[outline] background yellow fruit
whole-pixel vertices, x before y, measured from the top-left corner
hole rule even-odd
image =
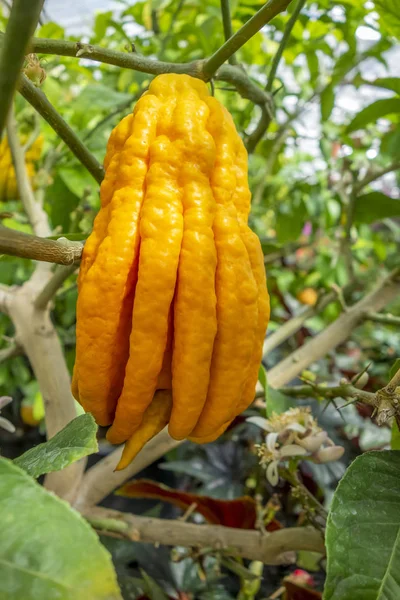
[[[318,293],[312,288],[305,288],[297,294],[297,298],[299,302],[306,305],[313,306],[316,304],[318,297]]]

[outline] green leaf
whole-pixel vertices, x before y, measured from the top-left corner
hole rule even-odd
[[[263,365],[260,365],[258,379],[265,391],[267,388],[267,384],[266,371]]]
[[[121,105],[128,102],[133,99],[131,94],[119,92],[110,87],[101,84],[93,85],[86,85],[76,100],[75,110],[78,112],[83,112],[89,110],[90,112],[102,110],[112,110]]]
[[[297,240],[301,233],[304,223],[306,212],[306,208],[303,202],[300,202],[296,205],[291,207],[289,212],[278,212],[276,219],[276,227],[275,227],[278,240],[281,243],[285,243]]]
[[[379,14],[382,23],[390,34],[399,38],[400,36],[400,0],[375,0],[374,4],[376,9]]]
[[[327,522],[326,540],[328,560],[324,600],[393,600],[400,597],[400,453],[396,451],[374,452],[359,456],[347,470],[335,493]]]
[[[41,26],[37,33],[36,32],[37,37],[44,38],[61,39],[65,38],[65,32],[63,28],[59,25],[53,22],[48,22]]]
[[[70,464],[88,455],[98,451],[98,447],[96,438],[97,426],[91,414],[88,413],[75,418],[67,426],[48,441],[32,448],[18,458],[13,462],[33,477],[38,477],[43,474],[61,470]]]
[[[7,459],[0,458],[0,511],[2,523],[0,529],[0,567],[1,597],[7,600],[34,600],[56,598],[60,600],[122,600],[118,587],[110,555],[101,544],[97,536],[84,519],[65,502],[47,491],[22,470]]]
[[[290,408],[294,405],[293,399],[268,386],[266,399],[267,417],[271,417],[272,413],[280,414],[284,412]]]
[[[376,101],[362,110],[357,114],[346,128],[346,132],[349,133],[362,128],[378,119],[394,113],[400,113],[400,98],[390,98],[388,99],[381,99]]]
[[[389,374],[389,380],[391,380],[400,368],[400,358],[397,358],[395,362],[391,368]]]
[[[400,200],[398,199],[391,198],[380,192],[371,192],[357,197],[355,204],[355,209],[354,220],[358,223],[372,223],[386,218],[395,217],[400,215]]]
[[[141,575],[143,579],[145,595],[152,600],[168,600],[169,597],[165,593],[155,580],[151,577],[142,569],[140,569]]]
[[[61,167],[58,172],[59,176],[68,190],[78,198],[82,198],[87,191],[92,189],[96,189],[97,186],[92,177],[84,167],[76,165],[71,167]]]
[[[400,358],[397,358],[395,362],[391,368],[389,374],[389,379],[391,380],[400,368]]]
[[[71,191],[71,186],[66,184],[60,176],[56,175],[53,183],[46,188],[46,202],[50,207],[50,216],[53,227],[59,227],[63,231],[68,231],[71,223],[71,214],[77,207],[80,201],[80,196]]]
[[[390,446],[392,450],[400,450],[400,432],[397,423],[395,419],[393,419],[393,421],[391,431],[391,437]]]
[[[400,78],[396,77],[387,77],[383,78],[379,78],[373,81],[367,83],[371,85],[383,88],[388,89],[400,95]]]
[[[387,132],[382,138],[380,150],[381,154],[387,154],[388,158],[392,160],[400,157],[400,127],[395,129]]]
[[[321,118],[323,122],[328,120],[330,116],[334,106],[335,100],[334,89],[332,84],[326,87],[321,94]]]
[[[255,580],[260,579],[260,577],[253,573],[247,568],[242,564],[233,558],[229,557],[221,557],[221,563],[223,566],[231,571],[239,577],[243,579],[252,581]]]

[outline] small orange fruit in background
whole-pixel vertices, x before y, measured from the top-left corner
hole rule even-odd
[[[318,293],[312,288],[305,288],[297,294],[297,298],[300,303],[310,306],[314,306],[316,304],[318,297]]]
[[[22,401],[20,409],[20,415],[23,422],[27,425],[34,427],[38,426],[44,418],[44,407],[42,395],[38,392],[32,397],[28,397],[23,400]]]

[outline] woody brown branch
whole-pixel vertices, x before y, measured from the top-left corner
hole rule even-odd
[[[207,547],[251,560],[258,560],[270,565],[283,564],[291,561],[284,555],[290,552],[302,550],[325,553],[324,542],[322,534],[312,527],[301,527],[287,528],[266,534],[252,530],[244,530],[214,525],[200,525],[188,523],[178,520],[158,519],[138,516],[100,507],[92,507],[80,511],[87,519],[103,520],[106,525],[107,521],[112,519],[119,523],[124,523],[126,527],[116,527],[117,531],[129,540],[154,543],[160,543],[168,546]],[[108,526],[112,530],[112,523],[108,521]]]

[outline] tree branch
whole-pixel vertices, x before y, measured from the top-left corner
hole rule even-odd
[[[23,258],[54,263],[64,265],[71,265],[80,261],[83,248],[83,244],[76,242],[71,242],[63,238],[55,240],[39,237],[10,229],[0,224],[0,253]]]
[[[55,109],[41,90],[37,89],[29,79],[23,75],[19,85],[19,91],[22,95],[49,124],[60,137],[67,145],[76,157],[86,168],[99,184],[104,179],[104,169],[93,155],[89,151],[80,139],[59,114]]]
[[[400,161],[395,161],[388,166],[383,168],[369,173],[360,181],[355,184],[353,188],[354,193],[357,194],[366,186],[376,180],[380,178],[386,174],[400,169]]]
[[[80,58],[101,62],[150,74],[157,75],[164,73],[184,73],[204,80],[202,69],[205,61],[201,60],[185,63],[170,63],[147,58],[135,53],[125,53],[102,48],[102,47],[66,41],[41,38],[33,38],[31,44],[32,52]],[[241,95],[257,104],[264,104],[269,95],[251,80],[242,68],[229,65],[223,65],[214,76],[218,80],[228,82],[235,86]]]
[[[270,96],[261,88],[250,79],[242,67],[225,64],[218,69],[214,76],[215,81],[223,81],[232,85],[233,85],[241,96],[249,100],[255,104],[262,105],[269,101]]]
[[[398,280],[398,270],[396,270],[377,285],[374,290],[363,298],[323,331],[268,371],[267,375],[269,384],[273,387],[279,387],[292,380],[311,364],[326,355],[329,351],[345,341],[351,333],[363,320],[366,311],[378,311],[395,300],[400,292],[400,284]]]
[[[273,19],[278,14],[286,9],[291,0],[268,0],[261,9],[254,14],[242,27],[219,48],[205,63],[203,67],[203,74],[208,81],[220,67],[225,62],[234,54],[252,37],[265,25]]]
[[[94,520],[95,525],[100,520],[104,522],[105,526],[112,527],[110,520],[115,520],[120,524],[125,522],[125,527],[117,526],[116,531],[132,541],[159,543],[169,546],[209,547],[219,551],[224,550],[235,556],[240,556],[247,559],[261,561],[265,564],[283,564],[290,562],[284,554],[295,551],[304,550],[318,552],[324,555],[325,549],[322,533],[311,527],[286,528],[266,534],[252,530],[244,530],[212,525],[198,525],[176,520],[158,519],[138,516],[109,509],[97,507],[83,509],[82,513],[89,521]]]
[[[400,317],[393,315],[389,313],[384,314],[380,313],[377,313],[369,311],[364,315],[364,319],[370,321],[388,325],[400,326]]]
[[[352,251],[351,250],[352,241],[351,236],[351,230],[353,226],[356,202],[356,195],[352,188],[348,194],[342,186],[342,189],[338,190],[346,209],[345,215],[346,217],[344,235],[340,245],[339,256],[343,257],[345,264],[348,280],[351,281],[354,279],[355,275]]]
[[[5,34],[3,40],[0,58],[0,139],[1,139],[7,116],[12,103],[13,96],[28,47],[30,39],[34,32],[38,22],[43,3],[43,0],[13,0]]]
[[[368,392],[357,388],[350,383],[347,382],[336,386],[328,386],[320,384],[308,384],[296,386],[290,386],[276,389],[287,396],[299,398],[312,398],[321,399],[319,398],[334,399],[340,397],[344,399],[349,399],[353,398],[358,401],[371,406],[376,407],[377,405],[377,400],[374,393]]]
[[[125,482],[172,449],[182,443],[172,439],[168,434],[167,429],[165,429],[147,443],[143,449],[127,468],[121,471],[114,471],[121,457],[122,451],[122,446],[112,452],[87,471],[84,477],[74,506],[79,510],[83,507],[98,504],[106,497]]]
[[[49,225],[47,216],[41,205],[36,201],[25,165],[25,155],[18,138],[17,125],[12,106],[7,121],[7,129],[8,141],[12,156],[19,194],[33,230],[36,235],[45,237],[51,235],[51,231]]]
[[[249,154],[253,153],[258,143],[267,131],[273,117],[272,112],[272,99],[270,102],[265,104],[261,109],[261,116],[254,131],[248,136],[246,143],[246,148]]]
[[[280,44],[272,62],[266,86],[266,91],[271,92],[273,87],[274,80],[278,69],[279,64],[293,28],[300,13],[306,1],[307,0],[297,0],[296,6],[294,8],[293,12],[286,25]]]
[[[44,310],[47,306],[58,290],[71,274],[76,270],[78,265],[76,263],[68,266],[59,266],[55,271],[52,277],[46,284],[34,301],[34,305],[37,310]]]
[[[93,45],[67,41],[42,38],[32,38],[30,47],[31,51],[40,54],[48,54],[78,58],[83,58],[155,75],[166,73],[184,73],[204,80],[206,78],[203,70],[206,60],[193,61],[188,63],[174,63],[154,60],[135,53],[120,52]],[[234,85],[240,94],[257,104],[264,104],[270,96],[251,80],[242,68],[230,65],[222,65],[215,74],[216,80],[225,81]],[[289,0],[279,0],[282,4],[289,5]],[[272,0],[275,4],[278,0]],[[235,35],[239,35],[240,29]],[[0,41],[3,34],[0,33]]]
[[[230,7],[230,0],[220,0],[221,11],[222,17],[223,25],[225,40],[227,40],[233,36],[233,32],[232,25]],[[229,59],[229,63],[232,65],[236,65],[237,63],[236,55],[232,55]]]
[[[388,384],[385,389],[385,391],[391,394],[395,393],[396,388],[400,386],[400,367],[393,376]]]
[[[30,362],[44,400],[46,429],[48,438],[52,437],[76,416],[75,402],[70,391],[70,379],[62,347],[48,310],[37,310],[33,305],[38,292],[38,286],[43,284],[43,277],[31,279],[21,287],[13,290],[12,297],[8,307],[8,313],[14,324],[18,341],[22,346]],[[50,489],[65,499],[72,500],[77,491],[84,468],[84,463],[80,461],[71,465],[68,469],[50,474],[47,479],[47,484]]]
[[[299,331],[305,322],[309,319],[315,316],[321,312],[331,303],[337,300],[337,293],[333,291],[320,296],[315,306],[306,308],[299,314],[289,320],[278,328],[275,332],[270,335],[267,335],[263,348],[263,356],[265,356]],[[344,288],[343,293],[347,294],[355,285],[349,285]]]

